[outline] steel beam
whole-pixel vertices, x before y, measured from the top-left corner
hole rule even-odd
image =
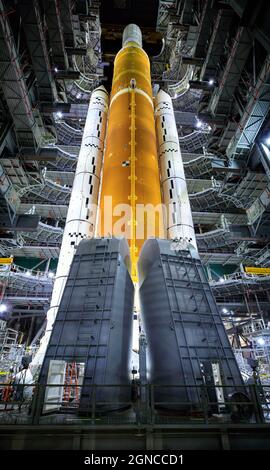
[[[233,17],[233,10],[227,8],[225,9],[223,8],[218,11],[217,17],[215,19],[213,31],[211,37],[209,44],[207,53],[201,72],[200,76],[201,80],[206,80],[210,78],[217,78],[218,71],[218,67],[221,55],[223,54],[225,43],[226,38],[229,33],[229,27]]]
[[[59,68],[64,70],[68,68],[68,60],[67,55],[65,49],[65,45],[62,24],[60,14],[60,4],[59,0],[43,0],[43,2],[48,29],[50,44],[52,52],[52,59],[55,67]]]
[[[78,47],[66,47],[66,51],[68,55],[77,55],[86,56],[87,54],[87,50],[86,48]]]
[[[68,114],[70,110],[71,104],[69,103],[60,103],[62,102],[57,103],[43,102],[42,104],[41,102],[40,110],[42,114],[46,114],[50,115],[52,113],[60,112]]]
[[[208,41],[211,31],[213,24],[214,18],[216,14],[216,7],[212,0],[205,0],[203,3],[203,9],[197,34],[196,43],[194,54],[195,57],[206,57]]]
[[[54,76],[56,80],[76,80],[80,78],[80,73],[79,71],[69,70],[60,70],[56,72]]]
[[[38,113],[33,111],[30,96],[22,68],[20,63],[20,59],[17,47],[5,8],[3,0],[0,0],[0,48],[1,52],[0,63],[0,77],[2,89],[11,115],[13,120],[18,139],[21,145],[29,145],[30,142],[35,148],[40,144],[42,137],[41,131],[37,121]]]
[[[33,232],[37,230],[40,217],[37,215],[30,215],[26,214],[28,215],[21,215],[17,216],[13,224],[11,223],[10,222],[8,215],[1,217],[0,224],[0,230],[8,231],[7,230],[18,232]]]
[[[250,50],[252,45],[252,36],[248,29],[243,27],[239,27],[235,36],[232,47],[228,56],[228,59],[223,72],[218,88],[216,88],[211,98],[209,105],[209,109],[212,114],[226,114],[230,111],[234,98],[234,93],[238,84]]]
[[[262,68],[258,76],[256,84],[249,93],[250,98],[249,99],[242,114],[240,121],[234,134],[227,147],[226,153],[229,158],[233,158],[237,152],[238,153],[249,152],[266,118],[270,108],[270,54],[267,56]]]
[[[70,1],[72,0],[61,0],[60,3],[60,16],[63,28],[63,32],[65,43],[67,46],[74,47],[75,45],[75,37],[73,24],[73,20],[72,7],[75,3]]]
[[[18,5],[22,20],[22,24],[31,56],[33,67],[37,81],[37,88],[39,99],[42,101],[55,101],[57,94],[56,88],[51,71],[51,67],[48,53],[44,31],[44,27],[41,16],[38,0],[21,0]]]
[[[10,318],[10,320],[19,319],[23,319],[37,317],[45,317],[46,313],[45,311],[41,310],[24,310],[26,311],[16,308],[14,308]]]
[[[51,148],[47,147],[49,148],[41,148],[37,154],[34,149],[30,148],[23,148],[21,152],[22,157],[24,161],[50,161],[55,162],[57,158],[58,150],[55,148]]]

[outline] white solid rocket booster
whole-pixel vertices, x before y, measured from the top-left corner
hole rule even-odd
[[[163,200],[167,213],[165,220],[165,229],[167,233],[167,238],[172,239],[177,239],[181,242],[190,244],[197,250],[195,234],[186,181],[182,159],[172,103],[170,96],[165,92],[160,90],[155,99],[155,112],[156,130],[161,178],[161,184],[163,195]]]
[[[32,367],[40,365],[43,361],[53,326],[61,300],[75,251],[80,241],[85,238],[92,238],[95,234],[97,210],[104,145],[106,129],[107,115],[109,97],[104,87],[100,86],[92,92],[87,115],[71,194],[67,217],[60,252],[51,300],[50,307],[47,313],[47,324],[45,334],[42,339],[40,347],[32,363]]]

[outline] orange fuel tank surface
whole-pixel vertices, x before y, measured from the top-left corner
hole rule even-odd
[[[161,200],[160,181],[157,154],[153,103],[149,60],[145,51],[134,42],[128,42],[119,52],[115,58],[113,82],[111,95],[101,191],[99,224],[98,233],[102,236],[125,236],[129,242],[132,265],[132,277],[135,282],[137,278],[137,262],[140,250],[145,240],[151,237],[164,238]]]

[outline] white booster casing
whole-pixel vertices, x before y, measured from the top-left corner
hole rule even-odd
[[[157,141],[161,179],[161,186],[166,213],[164,217],[165,228],[168,239],[176,239],[184,244],[191,245],[197,250],[196,240],[186,181],[176,125],[171,97],[161,89],[155,99],[155,117]]]
[[[40,365],[43,361],[53,326],[61,300],[75,251],[79,243],[82,239],[94,237],[95,233],[101,173],[107,120],[107,116],[109,97],[104,87],[100,86],[92,92],[88,110],[79,154],[75,174],[64,231],[62,241],[58,263],[51,300],[50,307],[47,313],[47,324],[45,334],[42,338],[40,347],[32,363],[32,367],[36,360],[36,365]]]

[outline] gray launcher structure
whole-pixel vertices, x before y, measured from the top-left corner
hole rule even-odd
[[[124,408],[130,403],[130,373],[129,366],[131,347],[134,289],[129,272],[129,251],[127,243],[124,239],[104,239],[82,240],[75,254],[49,342],[40,376],[40,384],[63,384],[58,387],[47,386],[44,401],[43,412],[61,411],[74,407],[81,413],[87,414],[94,401],[97,410],[104,412]],[[101,386],[95,388],[96,383]]]
[[[240,372],[225,330],[221,317],[198,254],[194,249],[173,250],[171,241],[153,239],[145,242],[139,261],[140,296],[143,324],[147,340],[148,362],[148,380],[155,385],[155,403],[162,408],[190,409],[190,403],[200,404],[202,399],[202,393],[206,393],[209,401],[222,403],[231,394],[236,391],[238,386],[243,384]],[[226,386],[219,389],[219,385]]]

